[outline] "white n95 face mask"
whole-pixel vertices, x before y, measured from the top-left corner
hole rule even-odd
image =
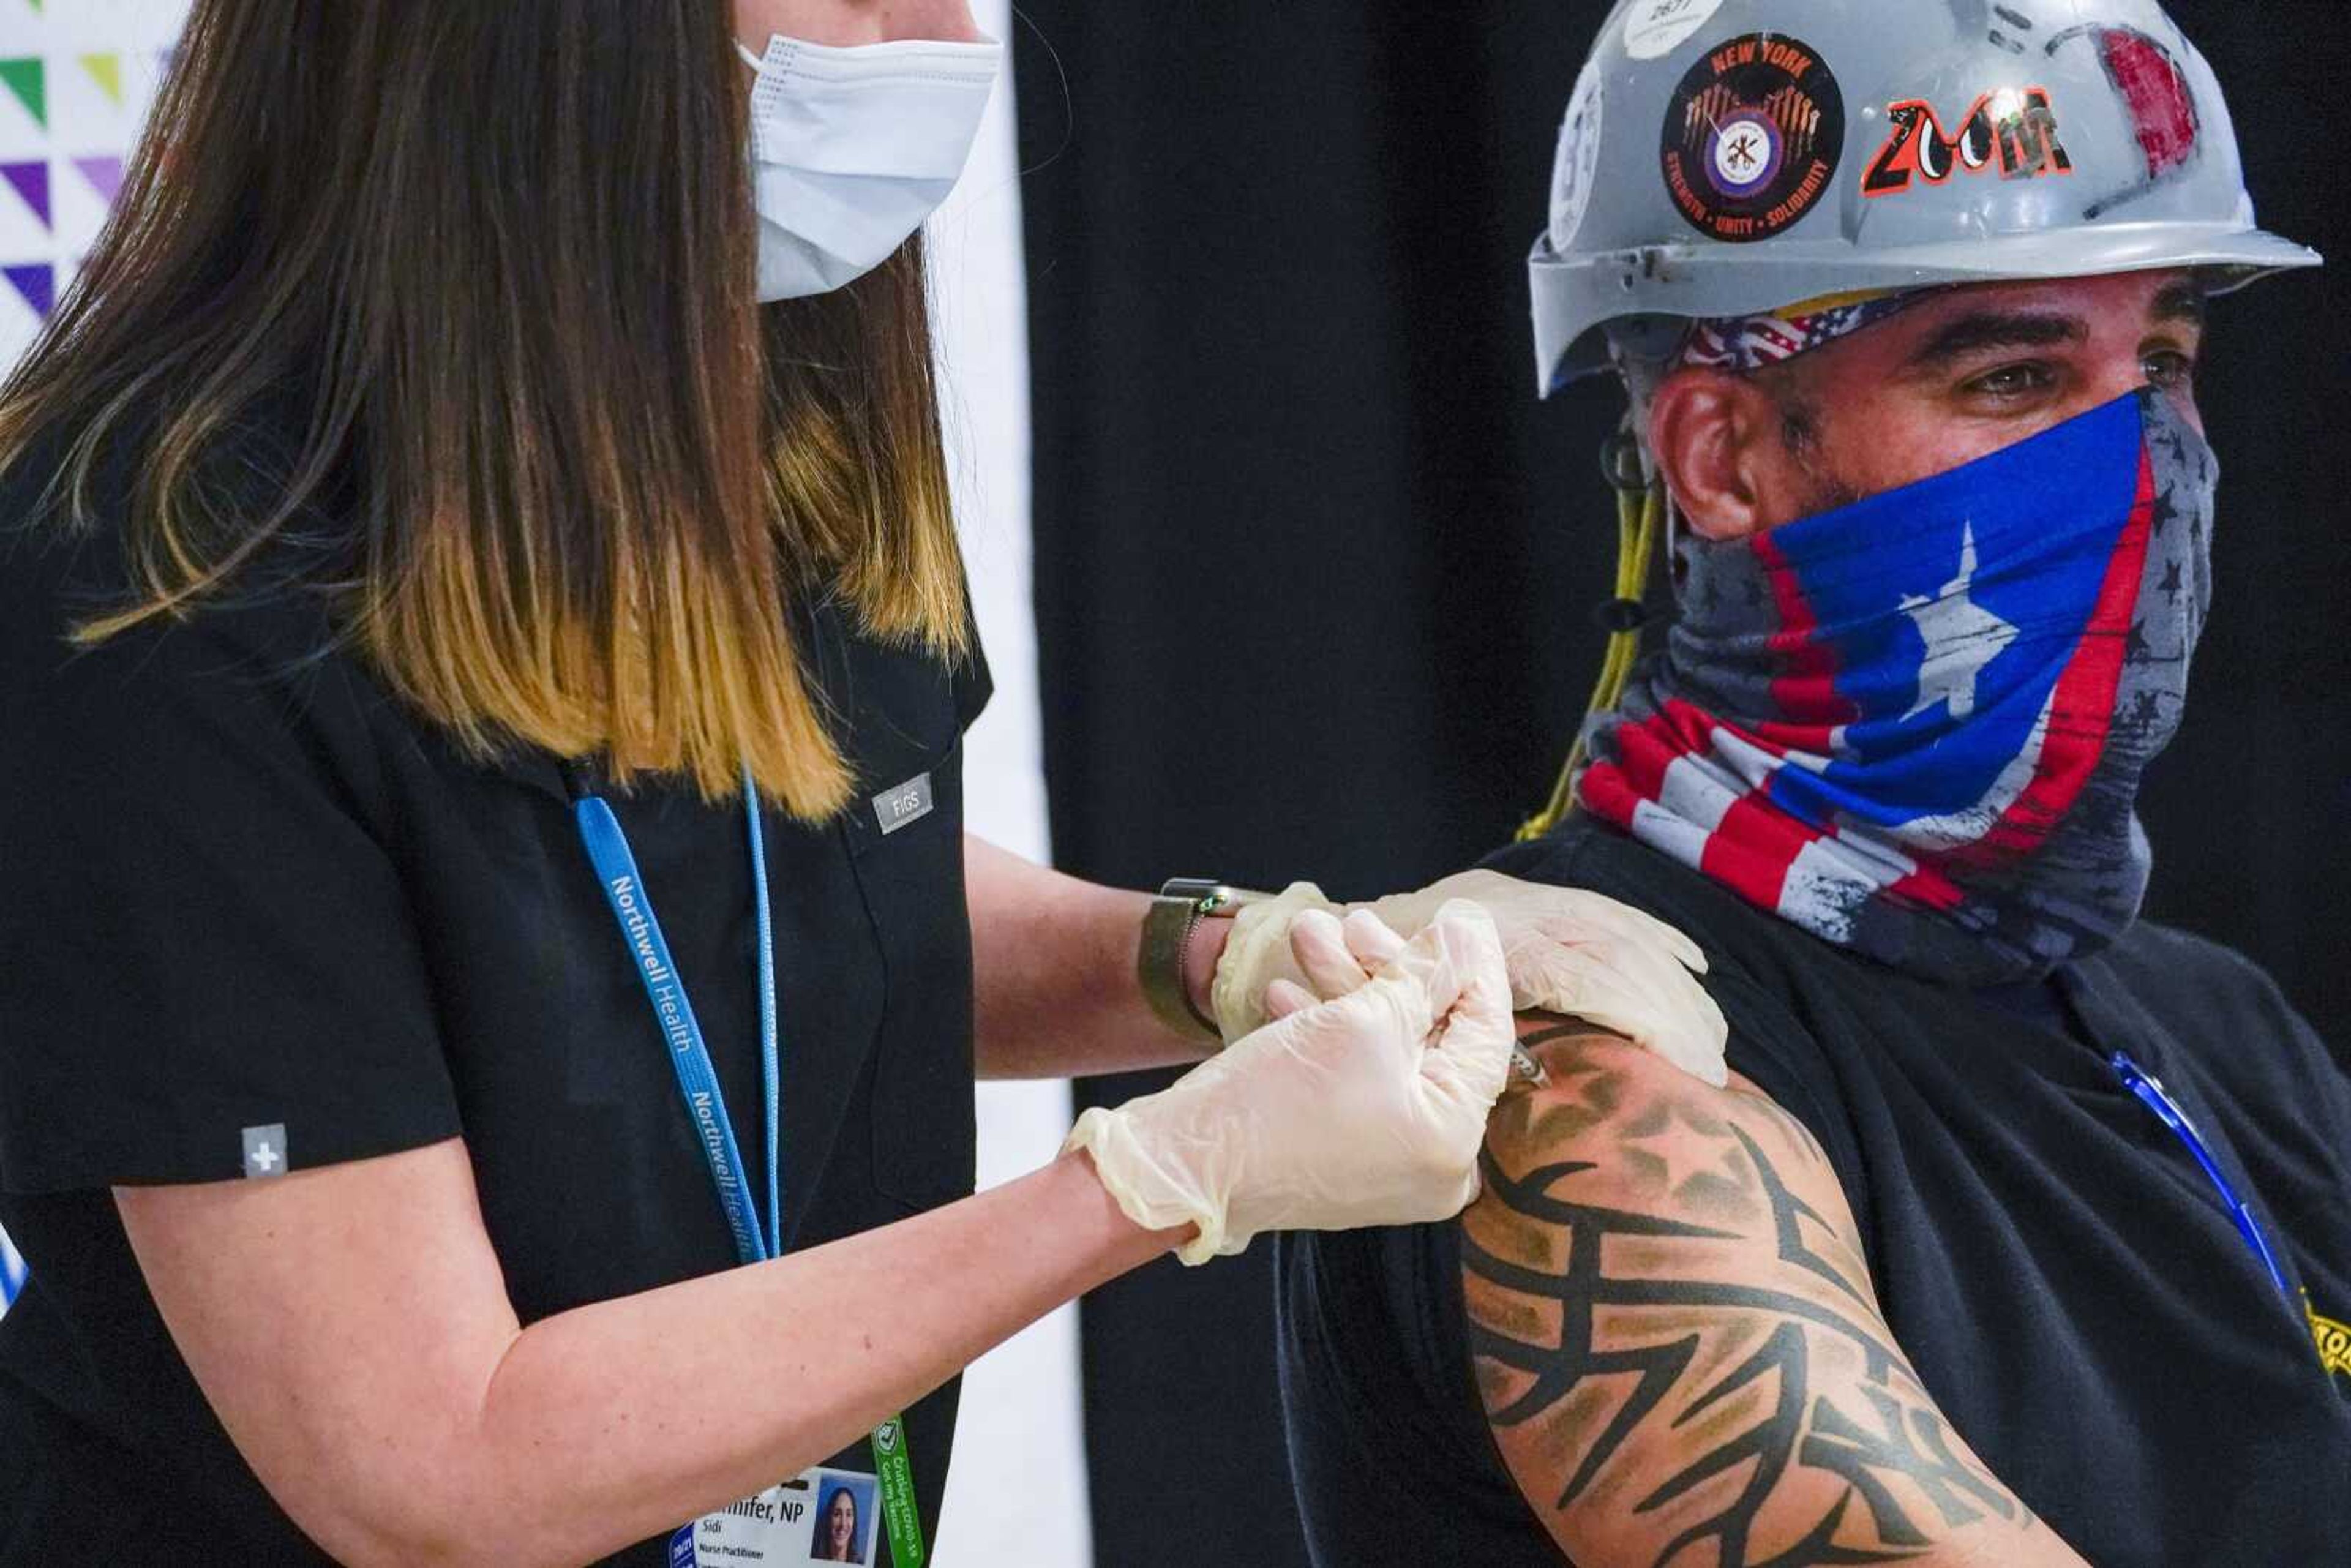
[[[758,298],[763,303],[830,292],[872,270],[906,242],[945,199],[964,170],[1002,64],[1001,43],[904,41],[853,47],[826,47],[776,35],[763,57],[737,46],[759,76],[750,102],[752,176],[759,226]]]

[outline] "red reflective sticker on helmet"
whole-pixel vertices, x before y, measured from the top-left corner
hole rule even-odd
[[[1663,169],[1668,193],[1684,219],[1711,238],[1736,244],[1770,239],[1800,221],[1832,186],[1844,152],[1845,123],[1841,89],[1820,56],[1808,46],[1782,35],[1761,33],[1732,39],[1708,52],[1685,76],[1671,100],[1663,133]]]
[[[2060,139],[2058,122],[2047,89],[2032,87],[2001,89],[1980,96],[1951,131],[1947,132],[1930,103],[1920,99],[1896,102],[1888,107],[1889,136],[1863,176],[1863,195],[1876,199],[1908,191],[1918,182],[1938,186],[1959,172],[1980,174],[1994,168],[2005,179],[2021,179],[2073,172],[2073,163]]]
[[[2130,117],[2146,158],[2150,180],[2191,162],[2198,152],[2200,126],[2193,92],[2179,64],[2158,41],[2134,29],[2109,27],[2096,31],[2104,64]]]

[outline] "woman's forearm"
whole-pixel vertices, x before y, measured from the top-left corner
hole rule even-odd
[[[476,1201],[469,1151],[456,1140],[259,1181],[116,1189],[126,1230],[155,1301],[197,1382],[248,1463],[286,1511],[333,1557],[352,1563],[576,1563],[595,1559],[798,1475],[938,1385],[971,1359],[1059,1305],[1186,1239],[1143,1229],[1122,1214],[1082,1155],[1067,1155],[1024,1179],[919,1217],[788,1257],[567,1312],[519,1328]]]
[[[967,837],[967,883],[974,934],[977,1067],[982,1078],[1052,1078],[1197,1062],[1208,1053],[1212,1041],[1170,1030],[1148,1008],[1135,973],[1136,950],[1148,894],[1102,887],[1029,862],[978,839]],[[1187,986],[1204,1012],[1216,959],[1230,923],[1205,921],[1192,945]]]
[[[797,1255],[571,1312],[536,1323],[515,1340],[483,1395],[469,1521],[446,1533],[450,1556],[505,1563],[587,1561],[691,1520],[815,1466],[940,1385],[981,1354],[1064,1302],[1170,1249],[1180,1236],[1143,1231],[1118,1210],[1081,1155],[1067,1156],[1021,1180],[937,1211]]]

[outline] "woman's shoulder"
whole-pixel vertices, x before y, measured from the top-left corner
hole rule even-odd
[[[298,695],[345,664],[332,600],[308,568],[321,555],[320,542],[341,525],[308,506],[284,545],[261,552],[217,590],[177,612],[157,614],[93,640],[89,632],[145,599],[133,531],[148,424],[135,417],[124,420],[82,460],[74,429],[53,428],[35,435],[0,472],[0,685],[65,693],[80,701],[149,686],[170,689],[175,701],[197,701],[264,688]],[[215,446],[189,477],[217,514],[266,516],[286,496],[284,446],[266,426],[251,425]]]

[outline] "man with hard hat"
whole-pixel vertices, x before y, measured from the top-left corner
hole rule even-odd
[[[1489,1124],[1483,1197],[1458,1223],[1285,1243],[1280,1327],[1292,1457],[1316,1562],[1583,1564],[2312,1564],[2351,1561],[2351,1081],[2265,976],[2236,953],[2137,918],[2151,857],[2134,810],[2141,773],[2176,730],[2208,601],[2216,468],[2194,397],[2209,298],[2319,257],[2257,228],[2219,83],[2154,0],[1622,0],[1572,96],[1533,283],[1542,388],[1613,365],[1635,403],[1608,464],[1625,501],[1616,646],[1559,799],[1491,869],[1612,894],[1689,932],[1730,1027],[1729,1084],[1715,1088],[1579,1021],[1526,1027],[1547,1081],[1515,1090]],[[1668,534],[1676,620],[1661,648],[1635,662],[1649,552]]]

